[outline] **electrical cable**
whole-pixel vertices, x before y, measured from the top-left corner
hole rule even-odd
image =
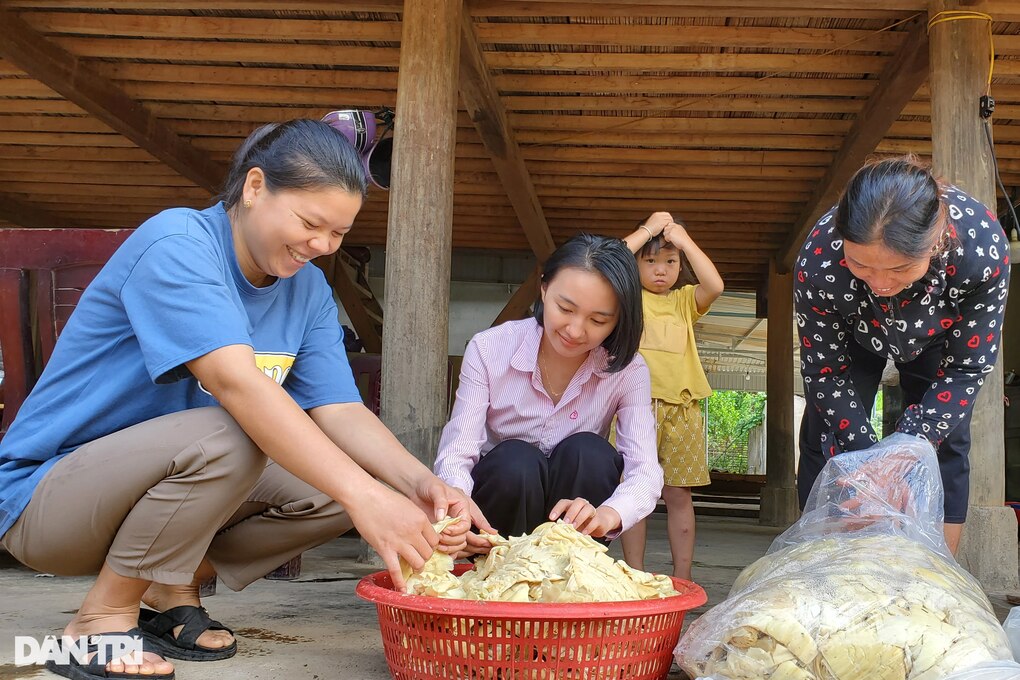
[[[1011,215],[1013,222],[1013,230],[1020,239],[1020,220],[1017,219],[1017,215],[1012,201],[1003,183],[1000,175],[991,132],[991,124],[987,118],[983,123],[983,127],[991,156],[993,168],[998,187],[1006,199]]]
[[[990,96],[990,91],[994,69],[995,55],[992,25],[993,17],[983,12],[955,10],[947,10],[938,13],[929,20],[927,27],[929,32],[933,26],[941,23],[962,20],[979,20],[987,22],[989,43],[989,64],[986,82],[985,95],[980,102],[980,113],[983,120],[983,129],[991,157],[996,183],[1006,200],[1012,219],[1012,230],[1020,240],[1020,225],[1014,205],[1003,183],[999,169],[992,136],[990,118],[994,109],[994,101]]]

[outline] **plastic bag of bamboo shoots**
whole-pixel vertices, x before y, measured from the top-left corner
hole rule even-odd
[[[727,599],[694,622],[675,650],[677,662],[692,677],[710,677],[716,680],[938,680],[985,663],[1012,660],[1007,638],[978,582],[955,562],[943,539],[943,494],[936,453],[926,440],[897,433],[866,450],[841,454],[829,460],[813,487],[802,518],[774,541],[767,554],[740,573]]]

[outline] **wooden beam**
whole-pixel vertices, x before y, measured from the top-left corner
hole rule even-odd
[[[928,39],[925,22],[915,19],[908,30],[908,35],[901,48],[890,60],[880,79],[879,83],[848,133],[841,148],[829,166],[808,203],[796,222],[786,242],[777,255],[777,268],[780,274],[790,272],[807,232],[815,222],[832,204],[845,184],[882,140],[891,126],[928,76]]]
[[[766,486],[762,489],[760,523],[766,526],[787,527],[799,517],[795,472],[795,452],[796,432],[794,420],[794,355],[792,339],[793,317],[793,275],[778,273],[774,260],[770,264],[768,276],[768,309],[766,373],[767,392],[769,400],[766,418]]]
[[[210,160],[206,154],[196,149],[158,119],[142,104],[132,99],[114,83],[100,76],[78,57],[51,43],[30,27],[15,13],[0,7],[0,54],[31,76],[76,104],[190,180],[213,193],[218,190],[225,173],[224,168]]]
[[[369,314],[362,299],[357,287],[348,274],[339,251],[328,258],[319,258],[324,260],[321,264],[318,258],[315,262],[325,272],[328,280],[339,298],[342,306],[347,313],[366,352],[375,354],[382,352],[382,339],[376,328],[375,321]]]
[[[537,297],[541,272],[540,267],[536,267],[532,272],[518,288],[493,322],[491,326],[496,326],[507,321],[523,319],[527,316],[532,305]]]
[[[506,112],[486,65],[470,15],[466,12],[462,14],[461,30],[460,73],[459,78],[461,98],[503,185],[530,245],[539,262],[543,262],[555,248],[540,202],[516,141],[514,133],[508,122]]]
[[[52,215],[46,211],[26,204],[10,196],[0,194],[0,219],[25,228],[47,228],[76,227],[80,226],[72,220]]]
[[[740,348],[740,345],[749,339],[766,319],[762,318],[758,318],[749,330],[739,336],[739,338],[731,339],[731,349],[736,350]]]
[[[389,198],[385,282],[386,321],[383,339],[381,419],[404,446],[430,468],[448,415],[448,376],[449,290],[452,244],[453,196],[458,76],[463,0],[433,0],[405,3],[402,26],[391,188]]]
[[[980,20],[938,22],[930,28],[933,172],[953,184],[964,188],[976,199],[994,211],[996,204],[995,169],[987,148],[986,131],[990,133],[990,122],[980,119],[978,100],[985,93],[990,37],[987,22]],[[1008,516],[1003,478],[1005,458],[1003,391],[1003,359],[1000,355],[991,372],[983,375],[983,385],[972,401],[969,491],[966,525],[957,555],[960,564],[978,580],[985,591],[1014,591],[1019,587],[1017,552],[1011,548],[1017,528]],[[994,2],[969,2],[962,0],[930,0],[929,15],[932,20],[943,12],[967,10],[997,14]]]

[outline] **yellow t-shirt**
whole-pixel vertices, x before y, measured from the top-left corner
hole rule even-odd
[[[686,285],[665,295],[659,295],[646,290],[642,291],[644,327],[639,350],[648,365],[651,377],[651,397],[678,404],[683,404],[710,396],[712,392],[700,362],[696,347],[694,324],[702,315],[698,313],[694,285]]]

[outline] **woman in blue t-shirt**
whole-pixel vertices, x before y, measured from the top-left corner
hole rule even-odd
[[[341,132],[320,121],[297,120],[256,130],[236,152],[221,202],[205,210],[172,209],[150,218],[130,236],[84,293],[38,383],[0,445],[0,544],[27,566],[59,575],[99,574],[64,635],[120,634],[144,639],[145,657],[47,665],[61,676],[79,678],[119,677],[137,672],[158,680],[174,677],[170,658],[205,660],[227,658],[237,651],[233,634],[201,609],[197,585],[215,574],[231,589],[240,589],[299,554],[354,527],[379,553],[398,587],[402,585],[399,557],[418,569],[437,547],[453,554],[463,548],[469,524],[489,527],[475,505],[415,459],[362,403],[346,359],[333,295],[322,273],[308,261],[337,251],[361,207],[368,186],[360,156]],[[438,536],[430,524],[448,514],[467,518]]]

